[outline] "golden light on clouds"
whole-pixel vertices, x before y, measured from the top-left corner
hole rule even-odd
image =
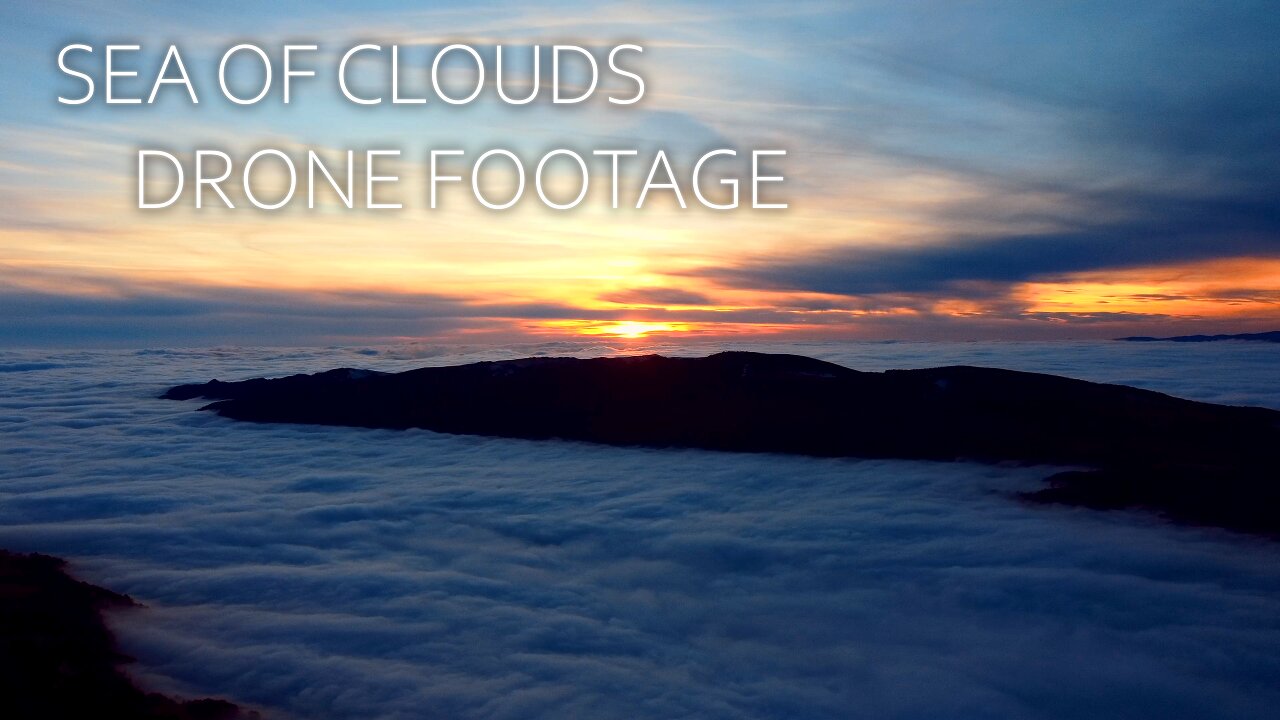
[[[76,167],[76,174],[47,172],[24,156],[4,162],[21,167],[21,182],[9,177],[10,207],[21,209],[23,221],[0,226],[0,285],[36,296],[70,295],[97,303],[107,312],[141,297],[212,298],[210,314],[237,297],[272,297],[276,303],[262,313],[333,314],[334,335],[355,331],[373,338],[427,337],[664,338],[688,340],[716,337],[943,337],[991,334],[1014,336],[1045,321],[1087,320],[1100,336],[1106,323],[1231,322],[1233,328],[1270,326],[1280,314],[1280,259],[1238,258],[1113,270],[1066,274],[1048,280],[944,285],[933,291],[894,288],[896,265],[884,266],[884,282],[844,284],[839,264],[815,278],[788,274],[788,265],[826,256],[857,271],[850,248],[904,258],[952,238],[1051,231],[1055,210],[1080,211],[1071,198],[1048,192],[1023,193],[1012,199],[955,172],[903,166],[887,161],[836,167],[798,148],[787,169],[796,181],[795,206],[780,214],[687,212],[659,203],[644,209],[604,210],[600,202],[563,214],[533,205],[495,214],[451,194],[441,211],[347,212],[322,192],[314,214],[292,209],[272,213],[179,207],[148,214],[129,207],[134,189],[125,158],[137,144],[129,127],[94,126],[91,134],[83,127],[0,133],[14,148],[48,148],[47,162]],[[405,179],[398,201],[426,198],[422,153],[406,152],[395,170]],[[229,149],[268,140],[253,132],[241,138],[218,136],[216,125],[174,129],[177,148],[219,137]],[[268,138],[274,146],[304,147],[284,134]],[[950,213],[956,207],[983,207],[980,213]],[[136,134],[161,132],[152,124]]]
[[[1028,304],[1025,311],[1043,313],[1120,313],[1153,314],[1187,317],[1219,317],[1272,310],[1280,304],[1280,260],[1264,258],[1233,258],[1189,264],[1078,274],[1057,282],[1026,283],[1019,288],[1014,297]]]

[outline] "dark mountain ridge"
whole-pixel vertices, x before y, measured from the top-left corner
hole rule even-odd
[[[1134,342],[1190,342],[1243,341],[1271,342],[1280,343],[1280,331],[1269,331],[1267,332],[1231,334],[1222,334],[1206,335],[1202,334],[1165,337],[1133,336],[1118,338],[1116,340]]]
[[[1006,462],[1083,467],[1050,478],[1050,487],[1029,496],[1031,500],[1103,507],[1146,506],[1179,520],[1265,533],[1280,532],[1275,473],[1280,457],[1280,411],[1193,402],[1150,391],[1041,374],[965,366],[866,373],[802,356],[728,352],[701,358],[650,356],[588,359],[538,358],[421,369],[392,374],[349,369],[280,378],[177,386],[161,397],[182,400],[199,397],[217,401],[202,408],[238,420],[406,429],[533,439],[559,438],[611,444],[850,457]]]

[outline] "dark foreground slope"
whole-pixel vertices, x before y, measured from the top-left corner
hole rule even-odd
[[[62,560],[38,554],[22,555],[0,550],[0,717],[21,720],[124,718],[131,720],[226,720],[257,717],[257,713],[242,714],[236,706],[223,700],[207,699],[183,702],[136,688],[117,668],[126,659],[116,649],[114,639],[102,622],[101,611],[111,607],[129,607],[136,604],[127,596],[74,580],[64,573]]]
[[[1087,471],[1058,474],[1030,499],[1102,507],[1146,506],[1183,521],[1268,533],[1280,531],[1276,470],[1280,463],[1280,413],[1264,409],[1216,406],[1123,386],[1098,384],[1047,375],[971,367],[865,373],[805,357],[735,352],[700,358],[635,357],[594,359],[540,358],[423,369],[394,374],[344,369],[307,376],[178,386],[165,393],[165,399],[217,399],[205,408],[238,420],[397,428],[424,428],[440,432],[538,439],[559,438],[614,444],[817,455],[1052,464],[1084,467]]]

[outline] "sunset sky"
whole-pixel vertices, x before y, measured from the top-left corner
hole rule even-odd
[[[596,337],[942,339],[1035,339],[1280,329],[1280,54],[1280,14],[1270,2],[730,2],[491,4],[482,2],[220,3],[181,9],[168,3],[16,2],[0,6],[4,66],[0,77],[0,344],[10,346],[376,343],[408,340],[490,342]],[[317,71],[335,66],[335,55],[358,43],[398,44],[418,83],[434,48],[452,42],[525,50],[532,44],[639,45],[647,92],[640,104],[506,107],[486,93],[475,104],[358,107],[343,101],[327,74],[316,79],[289,105],[233,106],[217,97],[217,58],[238,42],[318,44]],[[562,213],[529,202],[502,213],[476,206],[461,190],[435,212],[421,200],[426,153],[432,147],[507,148],[533,157],[555,147],[664,149],[686,164],[710,148],[786,148],[784,185],[771,189],[789,210],[680,210],[667,201],[618,211],[599,201]],[[182,153],[217,147],[237,156],[264,147],[331,152],[376,147],[402,148],[403,211],[204,209],[137,210],[135,151],[159,147]],[[168,44],[176,43],[202,98],[194,108],[180,90],[166,89],[155,106],[60,105],[55,98],[81,89],[57,68],[58,50],[73,41],[95,46],[99,79],[103,45],[138,44],[132,94],[146,95]]]

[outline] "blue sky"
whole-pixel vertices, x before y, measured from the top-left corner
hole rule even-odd
[[[288,343],[613,334],[864,337],[1103,337],[1134,332],[1269,329],[1280,321],[1280,194],[1276,179],[1280,19],[1267,3],[1088,2],[700,3],[637,4],[329,3],[110,4],[12,2],[0,10],[6,72],[0,78],[0,291],[13,311],[0,321],[0,342],[8,344],[276,341]],[[788,211],[680,212],[660,204],[641,211],[586,209],[560,213],[524,206],[503,215],[463,206],[429,215],[418,206],[399,213],[140,211],[133,206],[136,149],[197,150],[402,148],[404,177],[419,180],[427,148],[447,146],[537,154],[553,147],[667,149],[680,169],[707,148],[784,148]],[[352,106],[337,95],[331,72],[341,51],[361,42],[400,45],[410,82],[420,82],[433,50],[450,41],[525,53],[532,44],[642,45],[646,96],[634,106],[502,106],[488,95],[471,106]],[[153,106],[59,105],[55,97],[82,89],[56,69],[57,50],[72,44],[135,43],[143,96],[169,42],[177,44],[203,102],[194,107],[173,87]],[[217,58],[238,42],[254,42],[274,53],[283,43],[316,43],[319,78],[301,81],[294,102],[242,107],[218,100]]]

